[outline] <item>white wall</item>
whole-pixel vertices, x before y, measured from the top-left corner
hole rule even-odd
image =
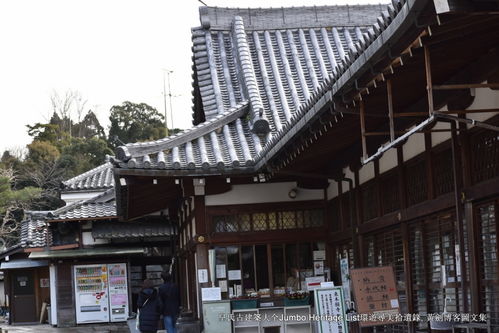
[[[285,182],[283,183],[261,183],[242,185],[233,185],[231,190],[223,194],[211,195],[206,195],[206,206],[242,204],[264,203],[275,202],[315,200],[324,200],[324,193],[322,189],[316,190],[304,189],[298,188],[296,182]],[[289,198],[288,194],[293,188],[297,189],[297,197],[294,199]]]
[[[106,244],[110,243],[110,240],[106,239],[96,239],[92,236],[92,232],[90,231],[85,231],[83,232],[82,233],[82,239],[83,245],[91,245]]]
[[[105,192],[103,191],[91,191],[89,192],[77,192],[65,193],[61,193],[61,199],[65,201],[67,205],[77,201],[85,200],[93,198]]]

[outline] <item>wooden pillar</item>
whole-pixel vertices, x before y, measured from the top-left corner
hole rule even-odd
[[[343,211],[343,202],[344,200],[348,200],[343,194],[343,190],[342,181],[338,179],[337,183],[338,189],[338,217],[339,221],[338,231],[344,231],[346,226],[345,219],[345,215]]]
[[[406,221],[401,224],[401,230],[403,242],[404,271],[405,273],[405,288],[406,296],[408,307],[408,313],[414,313],[413,298],[413,293],[412,270],[412,265],[410,251],[410,235],[409,228]],[[409,331],[414,332],[414,322],[409,322]]]
[[[365,112],[364,101],[361,100],[359,109],[360,115],[361,136],[362,146],[362,156],[363,160],[366,160],[368,156],[367,151],[366,137],[365,135],[366,131],[365,124]]]
[[[435,192],[434,183],[435,185],[433,169],[434,165],[433,160],[431,149],[432,148],[431,133],[426,132],[424,133],[425,149],[425,160],[427,180],[427,199],[430,200],[435,198]]]
[[[379,165],[379,159],[377,159],[373,162],[374,166],[374,173],[375,173],[374,177],[376,197],[377,217],[379,217],[383,216],[383,210],[381,196],[382,198],[382,193],[380,176]]]
[[[397,170],[399,190],[400,206],[401,210],[407,208],[407,189],[405,173],[405,168],[403,158],[403,150],[401,146],[400,146],[396,148],[397,150]]]
[[[461,202],[462,190],[462,167],[461,158],[458,139],[456,131],[456,126],[455,122],[451,122],[452,136],[451,138],[452,144],[453,174],[454,178],[454,193],[456,209],[456,221],[458,237],[458,244],[460,255],[460,263],[459,263],[461,271],[461,294],[460,296],[463,302],[464,309],[460,309],[459,311],[468,312],[468,300],[466,290],[467,290],[466,279],[467,281],[466,273],[466,269],[464,245],[464,236],[463,203]]]
[[[394,118],[393,103],[392,88],[392,84],[391,79],[387,79],[387,93],[388,113],[389,118],[390,134],[390,141],[394,141],[395,139],[395,133]]]
[[[426,85],[428,101],[428,108],[429,114],[430,116],[434,113],[433,96],[432,79],[431,72],[431,68],[430,51],[428,46],[424,46],[425,71],[426,77]]]
[[[468,245],[469,255],[468,255],[470,266],[470,277],[469,275],[470,287],[471,305],[470,307],[471,313],[477,314],[480,313],[480,306],[481,302],[480,297],[480,291],[479,287],[480,283],[480,269],[479,264],[480,252],[479,243],[480,239],[479,234],[479,230],[477,227],[477,221],[474,212],[474,208],[472,202],[466,202],[465,207],[465,212],[468,234]]]
[[[359,168],[355,168],[354,173],[354,183],[355,185],[354,190],[356,207],[357,217],[357,221],[353,230],[354,230],[353,245],[352,243],[354,254],[354,263],[355,267],[364,267],[366,263],[364,256],[363,239],[362,235],[358,233],[358,226],[363,222],[362,201],[359,181]]]

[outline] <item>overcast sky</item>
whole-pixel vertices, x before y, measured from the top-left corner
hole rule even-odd
[[[102,124],[107,130],[110,107],[128,100],[134,102],[144,102],[164,113],[163,98],[163,69],[172,70],[171,80],[173,99],[173,122],[175,127],[186,128],[191,126],[191,49],[190,28],[199,25],[198,7],[202,5],[198,0],[171,1],[167,0],[115,0],[1,0],[0,8],[0,150],[23,147],[30,142],[25,125],[46,121],[51,109],[50,98],[53,91],[63,94],[69,90],[78,90],[87,102],[86,107],[96,112]],[[339,4],[376,3],[381,1],[359,0],[355,1],[255,0],[246,1],[234,0],[203,0],[207,5],[225,7],[269,7]],[[170,111],[168,121],[171,127]]]

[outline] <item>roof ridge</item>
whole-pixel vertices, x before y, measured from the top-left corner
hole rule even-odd
[[[278,7],[272,8],[251,8],[207,7],[207,6],[199,8],[201,26],[205,29],[224,30],[230,30],[232,18],[236,16],[241,16],[247,23],[247,30],[260,30],[271,27],[283,29],[302,26],[305,22],[315,27],[323,27],[349,25],[355,26],[366,21],[370,21],[375,19],[375,12],[380,13],[390,1],[386,0],[386,3],[370,4],[309,6]]]
[[[240,64],[243,74],[243,80],[250,103],[252,129],[254,133],[264,134],[270,132],[270,127],[268,122],[265,118],[263,105],[254,70],[251,53],[249,47],[242,17],[236,16],[233,23],[233,38],[235,43]]]
[[[173,136],[150,142],[135,143],[121,146],[116,149],[116,155],[119,160],[123,161],[127,161],[133,158],[142,156],[148,154],[155,153],[175,147],[193,140],[194,139],[207,134],[215,129],[232,122],[236,119],[241,117],[246,114],[249,103],[248,101],[244,101],[229,109],[219,114],[215,117],[198,125],[185,130]]]

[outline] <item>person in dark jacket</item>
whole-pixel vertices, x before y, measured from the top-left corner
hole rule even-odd
[[[153,287],[153,282],[149,279],[145,279],[143,285],[143,287],[138,297],[137,305],[140,312],[139,315],[139,328],[140,332],[144,333],[148,333],[157,332],[158,328],[158,323],[160,316],[163,311],[163,305],[157,289]]]
[[[163,305],[163,315],[164,325],[167,333],[176,333],[175,323],[179,313],[180,299],[178,286],[172,282],[172,278],[171,274],[167,272],[163,272],[162,275],[164,282],[159,288],[159,292]]]

